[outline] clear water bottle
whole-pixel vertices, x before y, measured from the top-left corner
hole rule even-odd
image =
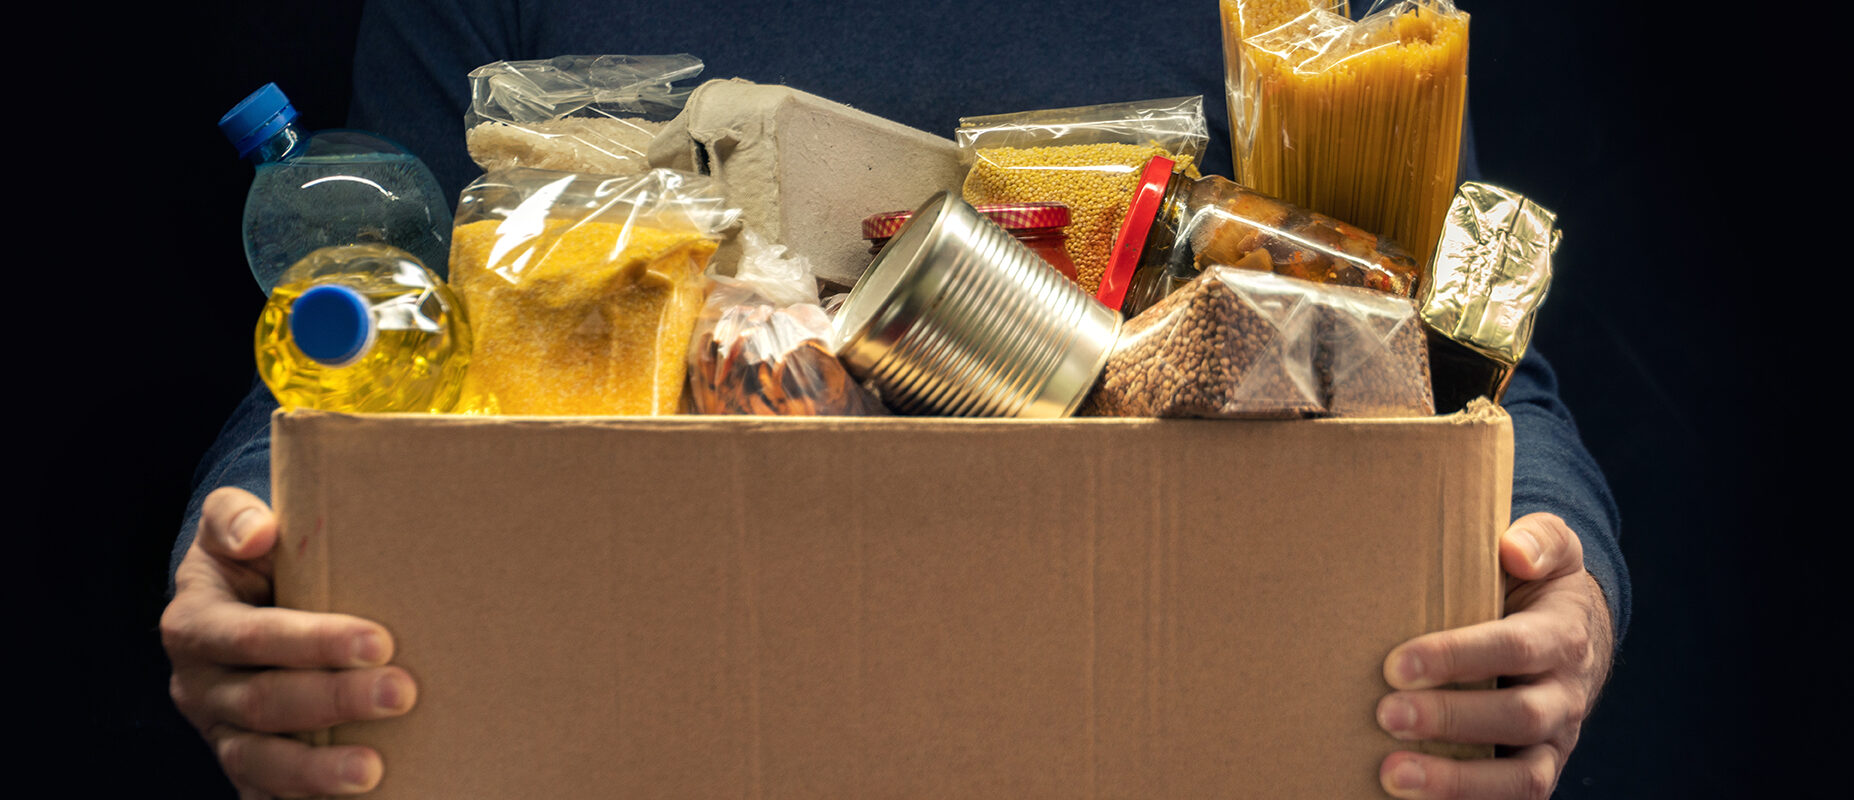
[[[315,251],[285,272],[262,312],[254,336],[258,372],[284,409],[303,407],[346,412],[447,412],[456,408],[474,341],[461,303],[441,279],[405,252],[384,245],[370,244],[327,248]]]
[[[257,170],[243,213],[244,246],[252,273],[265,293],[271,292],[286,269],[318,248],[359,243],[385,244],[406,251],[442,275],[448,258],[451,218],[448,205],[433,174],[423,162],[392,141],[364,131],[333,130],[310,133],[296,124],[297,112],[274,82],[259,89],[228,112],[219,123],[221,131]]]

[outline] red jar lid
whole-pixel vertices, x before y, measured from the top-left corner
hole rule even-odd
[[[1133,198],[1110,252],[1110,260],[1101,277],[1096,299],[1110,308],[1120,310],[1148,236],[1173,173],[1175,161],[1162,156],[1155,156],[1145,166]]]
[[[995,223],[1008,230],[1056,228],[1066,227],[1071,221],[1070,211],[1066,204],[1053,202],[993,204],[977,206],[975,210]],[[898,211],[874,214],[862,222],[863,238],[873,240],[891,238],[911,217],[913,211]]]

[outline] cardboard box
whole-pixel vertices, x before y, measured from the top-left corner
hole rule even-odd
[[[275,419],[274,490],[283,528],[276,573],[280,604],[377,618],[395,633],[399,662],[421,683],[418,707],[401,719],[336,727],[321,740],[377,746],[387,765],[377,798],[862,797],[923,798],[1378,798],[1377,764],[1398,745],[1374,725],[1384,655],[1414,634],[1497,618],[1503,597],[1495,544],[1509,517],[1511,431],[1505,414],[1484,404],[1463,415],[1395,421],[1233,421],[669,418],[552,420],[288,413]]]

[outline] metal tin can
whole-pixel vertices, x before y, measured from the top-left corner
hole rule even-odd
[[[941,191],[919,208],[873,260],[836,316],[840,356],[856,377],[873,382],[887,404],[904,413],[955,416],[1052,418],[1070,415],[1091,390],[1119,333],[1120,316],[1081,290],[1010,234],[954,195]]]

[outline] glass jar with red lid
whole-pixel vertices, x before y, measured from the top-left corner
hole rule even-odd
[[[1025,203],[980,205],[975,208],[981,215],[1003,228],[1073,283],[1077,281],[1076,269],[1066,250],[1066,230],[1071,218],[1069,207],[1062,203]],[[877,254],[888,241],[913,216],[911,210],[874,214],[862,221],[863,237],[871,242],[870,254]]]
[[[1156,156],[1147,163],[1114,245],[1096,299],[1130,318],[1196,278],[1207,267],[1219,265],[1266,271],[1314,282],[1367,288],[1412,298],[1421,290],[1425,269],[1397,243],[1322,214],[1302,209],[1218,176],[1191,177],[1174,173],[1171,159]]]

